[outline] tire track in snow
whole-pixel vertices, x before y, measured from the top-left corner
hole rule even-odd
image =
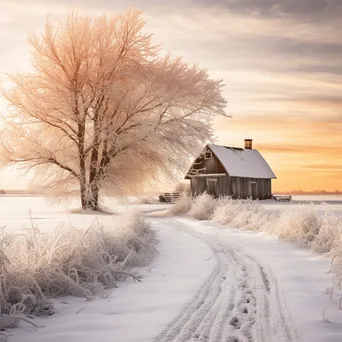
[[[160,220],[165,224],[180,227],[181,230],[201,239],[209,245],[217,261],[217,265],[198,291],[175,319],[165,327],[163,331],[155,338],[153,342],[180,342],[184,341],[203,342],[292,342],[300,340],[279,289],[276,278],[270,270],[260,265],[256,259],[245,253],[242,249],[235,245],[223,242],[216,236],[202,233],[189,229],[185,224],[169,218]]]

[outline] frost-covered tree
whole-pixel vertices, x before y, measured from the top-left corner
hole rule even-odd
[[[2,155],[7,165],[21,165],[24,171],[33,169],[42,188],[65,194],[80,193],[83,209],[99,210],[99,193],[109,192],[119,194],[133,188],[142,186],[149,180],[154,179],[160,175],[184,168],[192,155],[212,136],[211,122],[218,115],[224,115],[225,101],[221,95],[222,81],[210,79],[206,70],[169,55],[161,57],[160,46],[152,44],[151,35],[143,32],[144,22],[139,11],[130,11],[124,15],[95,17],[83,16],[74,13],[62,24],[55,26],[48,21],[43,34],[28,36],[32,49],[32,72],[28,74],[10,75],[14,86],[3,94],[10,104],[10,112],[6,114],[2,136]]]

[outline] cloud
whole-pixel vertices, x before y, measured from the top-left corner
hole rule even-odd
[[[340,164],[321,164],[317,163],[319,164],[311,164],[305,165],[302,167],[306,169],[323,170],[336,170],[342,173],[342,165]]]
[[[329,157],[331,159],[335,156],[340,156],[341,146],[321,145],[299,145],[288,143],[290,144],[258,144],[258,148],[262,151],[266,153],[289,154],[298,154],[302,156],[314,155],[318,156],[321,155],[325,157]],[[342,164],[341,167],[342,169]]]
[[[280,16],[284,16],[288,15],[298,17],[316,17],[318,16],[335,17],[342,13],[342,8],[341,3],[337,0],[328,1],[326,0],[200,0],[201,3],[207,6],[212,6],[212,5],[232,11],[248,15],[256,15],[269,17]]]

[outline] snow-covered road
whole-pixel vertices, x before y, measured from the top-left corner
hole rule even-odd
[[[200,287],[195,295],[175,318],[155,339],[156,342],[183,341],[203,341],[212,342],[216,341],[235,342],[253,341],[264,342],[283,342],[299,341],[300,339],[278,287],[277,281],[272,271],[261,264],[237,245],[223,241],[215,234],[203,234],[199,231],[190,230],[184,222],[168,219],[163,222],[157,222],[158,226],[175,226],[204,241],[208,244],[217,262],[216,267]]]
[[[170,218],[151,216],[151,206],[138,206],[149,217],[160,241],[159,254],[150,266],[141,270],[144,280],[140,283],[124,283],[112,292],[111,297],[87,302],[81,298],[59,298],[53,301],[59,312],[48,318],[36,318],[35,322],[46,327],[37,329],[23,322],[19,328],[13,331],[7,342],[91,342],[95,341],[102,342],[179,342],[183,341],[266,342],[298,341],[305,342],[342,342],[342,312],[338,311],[324,291],[332,282],[328,273],[329,259],[259,232],[248,232],[228,228],[210,221],[196,221],[181,217]],[[332,322],[322,321],[322,308],[327,308],[327,316]],[[76,224],[87,223],[89,218],[76,216]],[[107,217],[98,216],[100,221]]]

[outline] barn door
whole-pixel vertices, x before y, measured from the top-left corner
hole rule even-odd
[[[253,199],[257,199],[257,183],[255,182],[250,182],[250,197]]]
[[[207,179],[207,193],[212,196],[214,197],[218,197],[217,186],[217,179]]]

